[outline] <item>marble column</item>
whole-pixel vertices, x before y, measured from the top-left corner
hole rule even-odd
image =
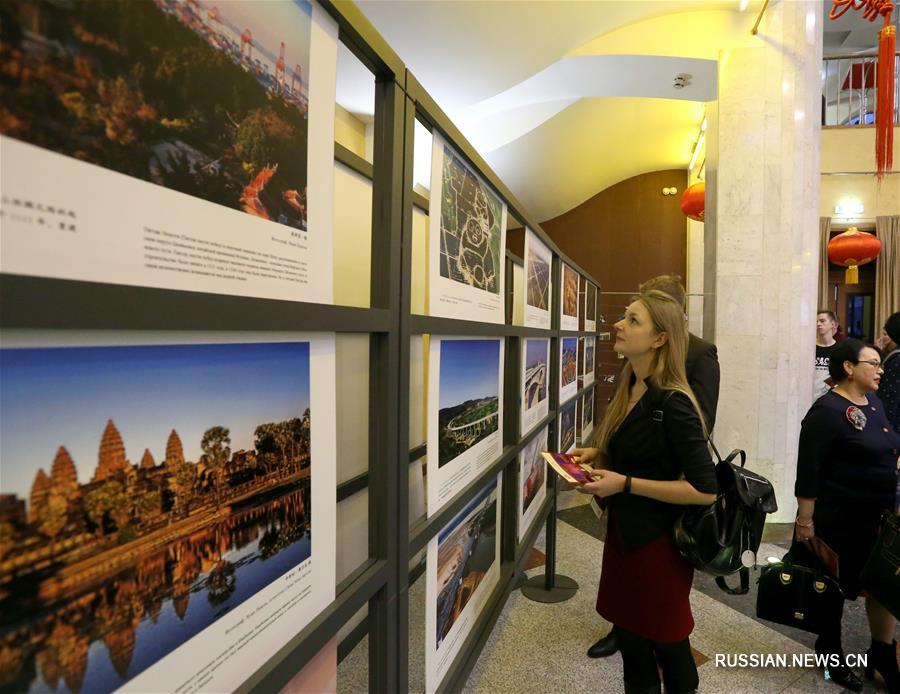
[[[714,328],[714,339],[719,348],[722,376],[715,440],[723,453],[737,446],[748,452],[748,465],[771,480],[777,489],[779,510],[769,521],[792,522],[796,507],[793,495],[800,423],[811,403],[814,354],[818,244],[821,70],[823,9],[820,1],[771,2],[752,46],[723,52],[719,62],[719,95],[707,162],[708,180],[713,182],[712,226],[715,248],[706,256],[715,277],[706,275],[706,286],[715,285]]]

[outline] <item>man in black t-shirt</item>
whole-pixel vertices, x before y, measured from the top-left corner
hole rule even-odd
[[[835,314],[826,308],[817,312],[816,333],[816,353],[814,371],[813,402],[830,390],[832,384],[829,377],[829,364],[831,353],[836,343],[834,334],[837,322]]]

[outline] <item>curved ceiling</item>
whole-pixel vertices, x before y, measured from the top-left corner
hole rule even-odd
[[[742,14],[739,0],[628,0],[621,2],[592,2],[496,0],[490,2],[361,0],[359,6],[408,67],[523,204],[540,220],[557,216],[616,182],[647,171],[687,167],[703,114],[703,103],[715,99],[719,51],[749,40],[749,33],[762,1],[753,0]],[[672,82],[677,74],[689,74],[688,85],[677,90]]]
[[[578,205],[602,190],[622,180],[650,171],[685,167],[691,153],[689,146],[703,117],[703,104],[688,101],[655,99],[650,107],[647,99],[601,97],[580,100],[537,129],[487,155],[489,164],[536,218],[543,221],[554,217]],[[660,131],[667,133],[664,138],[656,137]],[[572,131],[580,135],[571,138]]]

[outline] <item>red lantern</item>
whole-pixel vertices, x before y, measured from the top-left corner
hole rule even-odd
[[[704,221],[705,199],[705,182],[701,181],[690,186],[684,191],[681,201],[681,208],[683,213],[691,219],[702,222]]]
[[[877,257],[881,249],[881,242],[872,234],[860,231],[855,227],[850,227],[848,230],[832,238],[828,245],[828,256],[829,262],[846,267],[845,280],[847,284],[858,284],[858,266],[871,262]]]

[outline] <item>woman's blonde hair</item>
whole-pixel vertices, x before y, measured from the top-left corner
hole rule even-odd
[[[656,334],[665,334],[667,339],[660,347],[654,350],[649,371],[649,379],[652,385],[661,390],[682,392],[689,398],[700,419],[706,435],[706,426],[696,399],[688,383],[685,370],[685,363],[688,345],[688,333],[682,306],[670,295],[658,290],[651,289],[640,293],[634,300],[639,301],[648,311]],[[596,442],[603,456],[608,454],[609,440],[626,417],[633,371],[632,364],[628,361],[617,379],[616,389],[601,423]]]

